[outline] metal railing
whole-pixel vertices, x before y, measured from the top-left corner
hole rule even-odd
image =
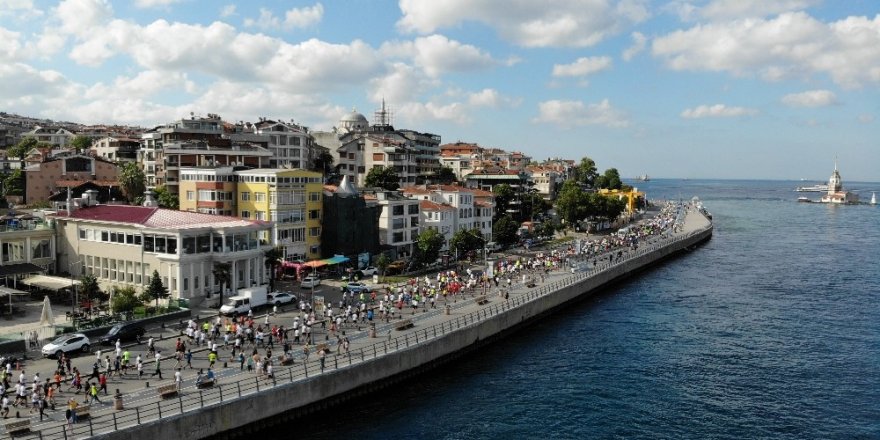
[[[511,292],[509,299],[504,300],[497,296],[495,301],[474,311],[460,315],[450,320],[428,326],[397,337],[390,337],[394,322],[376,328],[380,335],[387,331],[387,337],[379,336],[372,344],[344,353],[335,344],[336,353],[329,355],[322,360],[314,356],[288,367],[279,366],[274,378],[255,377],[228,383],[217,383],[214,387],[179,393],[174,397],[139,406],[120,412],[107,408],[97,409],[86,421],[71,425],[58,425],[16,436],[16,438],[62,439],[81,438],[118,431],[165,418],[195,411],[233,401],[251,395],[313,378],[320,375],[341,370],[372,361],[388,354],[398,352],[477,324],[597,275],[654,251],[694,237],[712,227],[711,222],[707,227],[684,234],[661,237],[636,250],[624,253],[624,257],[612,263],[597,265],[587,271],[564,275],[561,279],[546,282],[521,293]],[[430,312],[426,311],[410,318],[420,322],[442,312],[438,309]],[[458,302],[450,308],[460,309],[475,304],[472,299]],[[511,288],[525,287],[520,282]],[[367,337],[363,331],[360,336],[354,338]]]

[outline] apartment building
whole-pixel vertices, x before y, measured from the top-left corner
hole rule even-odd
[[[284,258],[289,261],[314,259],[321,257],[322,211],[322,201],[323,193],[322,174],[300,169],[252,169],[234,172],[237,178],[236,199],[238,216],[244,219],[272,222],[272,229],[266,233],[268,241],[282,248]]]
[[[193,167],[182,167],[180,171],[179,194],[179,210],[184,211],[218,215],[233,216],[238,215],[236,200],[237,184],[237,178],[234,167],[201,168]]]
[[[381,210],[379,220],[379,240],[381,245],[392,250],[398,258],[408,257],[413,255],[413,245],[418,238],[420,231],[420,218],[419,201],[405,196],[395,191],[367,190],[364,195],[368,203],[375,203]]]
[[[26,182],[26,203],[31,204],[49,199],[50,195],[59,191],[59,182],[65,182],[60,186],[69,186],[71,181],[82,183],[88,181],[93,181],[112,184],[118,180],[119,171],[117,165],[101,158],[83,155],[75,155],[71,154],[47,158],[40,162],[36,162],[26,166],[25,170]]]
[[[91,148],[92,154],[107,160],[115,162],[133,162],[137,160],[140,147],[140,140],[132,138],[125,137],[105,136],[94,141]]]

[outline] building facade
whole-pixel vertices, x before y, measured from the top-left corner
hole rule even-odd
[[[117,165],[100,158],[82,155],[65,155],[46,159],[42,162],[30,164],[25,168],[26,182],[26,203],[30,204],[48,200],[51,195],[59,190],[58,181],[71,181],[82,182],[89,181],[114,182],[118,181],[119,171]]]

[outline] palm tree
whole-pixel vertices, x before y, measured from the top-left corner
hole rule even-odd
[[[281,259],[283,258],[283,253],[281,249],[277,247],[268,249],[264,253],[264,263],[270,274],[269,281],[269,290],[274,292],[275,281],[277,268],[281,263]]]
[[[216,262],[213,268],[212,273],[216,282],[220,284],[220,303],[222,306],[223,294],[225,289],[231,281],[231,264],[227,262]]]

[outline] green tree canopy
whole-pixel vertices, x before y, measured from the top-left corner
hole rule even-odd
[[[126,286],[124,287],[114,287],[114,290],[111,301],[111,309],[113,313],[123,313],[132,311],[143,303],[138,298],[134,287],[130,286]]]
[[[590,157],[583,157],[578,165],[573,169],[574,175],[574,180],[588,187],[594,187],[595,180],[598,176],[598,174],[595,162]]]
[[[387,268],[392,262],[390,258],[387,254],[383,253],[377,257],[375,263],[376,267],[380,272],[384,280],[385,273]]]
[[[470,251],[481,249],[484,244],[484,240],[481,236],[479,230],[475,229],[467,230],[462,229],[455,233],[450,241],[450,249],[456,251],[460,259]]]
[[[365,186],[370,187],[380,187],[386,190],[391,191],[397,190],[399,187],[399,177],[392,167],[385,167],[373,166],[365,178]]]
[[[519,228],[519,224],[508,215],[503,215],[498,220],[493,222],[493,238],[495,242],[504,245],[511,245],[516,243],[518,238],[517,236],[517,232]]]
[[[36,138],[28,136],[23,138],[15,145],[7,149],[7,157],[13,157],[23,159],[27,152],[34,148],[38,147],[40,144]]]
[[[77,135],[71,140],[70,145],[77,153],[82,153],[91,148],[93,140],[87,136]]]
[[[146,187],[146,177],[143,171],[137,163],[133,162],[126,162],[121,167],[119,174],[119,180],[121,188],[128,199],[133,202],[138,199],[143,197]]]
[[[608,168],[604,173],[604,174],[596,178],[596,188],[611,189],[621,189],[622,183],[618,170],[615,168]]]
[[[179,200],[178,195],[173,193],[168,190],[166,186],[157,186],[154,190],[159,207],[169,209],[173,209],[175,210],[179,209]]]
[[[324,151],[314,159],[311,165],[311,170],[313,171],[320,172],[326,176],[327,175],[332,173],[334,169],[333,164],[333,157],[328,151]]]
[[[110,297],[103,292],[102,292],[95,276],[91,275],[83,275],[80,279],[79,292],[82,298],[89,300],[94,299],[100,301],[105,301]]]
[[[505,215],[509,215],[506,211],[510,208],[511,201],[515,199],[516,194],[512,187],[508,184],[500,184],[493,187],[493,193],[495,197],[495,211],[493,221],[496,221]]]
[[[158,308],[158,303],[159,299],[166,298],[169,296],[168,290],[164,284],[157,270],[154,270],[147,289],[142,294],[140,299],[144,302],[155,300],[156,304],[156,308]]]
[[[571,227],[576,223],[586,218],[588,215],[590,207],[590,199],[588,195],[576,181],[568,180],[563,185],[556,199],[556,210],[560,217],[564,219],[567,225]]]
[[[21,169],[15,169],[6,176],[3,180],[3,189],[4,195],[11,196],[23,196],[25,188],[25,176]]]
[[[430,229],[426,229],[419,234],[416,245],[418,249],[419,262],[423,264],[430,264],[437,260],[440,251],[445,243],[445,237],[436,230],[432,228]]]
[[[447,185],[457,183],[457,178],[453,169],[447,166],[443,166],[438,170],[437,177],[437,181],[442,184]]]

